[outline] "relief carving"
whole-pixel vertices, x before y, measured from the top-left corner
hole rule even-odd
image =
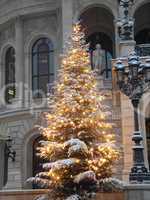
[[[44,33],[50,33],[48,32],[53,31],[55,34],[57,31],[58,26],[57,23],[57,18],[56,14],[52,15],[49,15],[37,18],[35,18],[29,19],[24,22],[24,34],[25,40],[31,36],[32,34],[37,33],[42,33],[44,30]]]
[[[4,29],[3,30],[0,34],[0,43],[1,45],[6,42],[14,39],[15,37],[15,29],[14,25],[9,26],[8,28]]]

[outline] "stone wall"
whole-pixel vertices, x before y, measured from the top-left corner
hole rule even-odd
[[[23,191],[12,191],[4,192],[0,192],[0,200],[32,200],[37,199],[35,198],[45,193],[45,191],[41,190],[36,190],[28,191],[30,190],[26,191],[25,190]]]
[[[59,35],[59,41],[58,39],[58,35],[60,31],[61,23],[61,19],[59,15],[58,8],[60,4],[60,1],[48,0],[39,0],[38,2],[34,0],[25,0],[21,1],[15,0],[11,2],[4,0],[0,2],[0,5],[2,9],[1,15],[3,15],[0,20],[0,84],[1,92],[5,82],[5,54],[8,47],[12,46],[15,48],[16,56],[16,83],[24,83],[24,90],[21,90],[23,94],[19,100],[21,101],[21,106],[15,102],[17,102],[17,98],[14,100],[15,106],[12,103],[12,107],[6,107],[2,102],[2,96],[0,102],[0,133],[7,137],[9,135],[13,140],[12,149],[16,151],[16,159],[14,163],[10,158],[8,164],[8,181],[4,189],[20,189],[24,187],[26,178],[32,175],[32,152],[27,152],[29,145],[28,143],[32,144],[30,140],[33,140],[33,134],[35,139],[38,134],[34,128],[34,125],[37,124],[39,114],[45,105],[41,109],[41,107],[34,110],[34,105],[31,105],[32,100],[30,90],[32,88],[31,83],[31,73],[32,69],[31,62],[32,64],[31,52],[32,46],[36,40],[37,40],[41,37],[47,37],[53,41],[55,54],[54,62],[55,74],[56,74],[58,60],[58,56],[61,46],[61,36]],[[3,11],[9,14],[6,16],[2,14]],[[18,92],[16,89],[16,97],[18,97]],[[21,16],[17,13],[22,11]],[[2,174],[0,179],[3,180]],[[1,183],[0,186],[1,189]]]
[[[36,200],[37,197],[42,195],[43,194],[47,193],[47,191],[41,190],[35,190],[27,191],[23,190],[25,191],[16,191],[12,192],[14,191],[4,192],[0,192],[0,200],[27,200],[25,199],[32,200]],[[92,200],[124,200],[124,194],[122,193],[98,193],[96,196],[96,198]]]
[[[10,159],[8,161],[8,181],[5,187],[5,189],[17,189],[22,188],[22,182],[23,166],[23,162],[22,162],[25,158],[22,156],[24,155],[23,148],[24,150],[23,145],[24,139],[26,135],[29,131],[33,129],[36,118],[32,117],[34,116],[26,115],[25,114],[18,117],[6,118],[2,120],[1,119],[0,128],[0,132],[5,134],[6,138],[9,135],[12,139],[13,140],[12,145],[12,149],[16,151],[16,157],[15,162],[11,162],[13,161]]]
[[[4,157],[5,145],[5,141],[0,138],[0,160],[1,158],[0,167],[0,189],[2,189],[4,182],[4,167],[5,163],[4,165],[5,161],[4,163]]]
[[[124,156],[123,158],[124,162],[123,180],[128,181],[129,179],[129,174],[132,166],[133,154],[132,148],[133,144],[132,141],[132,137],[134,130],[134,116],[133,108],[129,99],[123,94],[121,94],[121,113],[122,117],[121,118],[122,136],[123,141],[122,141]]]
[[[124,191],[119,193],[97,193],[96,197],[97,198],[93,200],[149,200],[150,198],[150,185],[148,184],[138,184],[134,185],[127,185],[124,187]],[[23,190],[21,191],[0,191],[0,200],[27,200],[25,199],[32,200],[36,200],[37,197],[47,193],[49,191],[45,190]]]

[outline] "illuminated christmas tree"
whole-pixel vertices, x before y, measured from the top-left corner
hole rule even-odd
[[[32,178],[33,182],[40,185],[43,188],[53,189],[53,191],[59,191],[65,194],[72,195],[77,194],[81,196],[84,191],[91,191],[97,184],[98,180],[111,177],[113,164],[118,158],[119,154],[115,146],[115,137],[112,130],[112,125],[107,122],[109,112],[108,114],[107,108],[103,103],[104,97],[99,93],[94,72],[91,70],[90,61],[90,56],[88,52],[88,46],[85,42],[84,38],[84,34],[81,30],[79,23],[78,23],[73,26],[71,38],[66,44],[66,48],[62,58],[61,66],[58,72],[58,76],[54,91],[54,95],[49,99],[50,111],[46,116],[47,127],[41,128],[42,135],[47,139],[41,142],[41,146],[39,149],[39,155],[49,161],[43,165],[43,172],[39,173],[36,177]],[[75,199],[75,196],[70,198]]]

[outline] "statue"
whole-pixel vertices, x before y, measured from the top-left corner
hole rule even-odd
[[[99,88],[103,88],[104,84],[103,86],[103,75],[102,77],[103,65],[104,64],[103,61],[104,51],[102,49],[100,44],[96,44],[96,49],[93,51],[92,56],[92,63],[93,67],[96,72],[98,76],[97,77],[99,84]]]
[[[96,48],[93,52],[92,55],[92,63],[94,70],[98,72],[98,74],[100,74],[101,76],[102,72],[102,70],[103,66],[102,68],[103,60],[103,51],[100,44],[96,44]]]

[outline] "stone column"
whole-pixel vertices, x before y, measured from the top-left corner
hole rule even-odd
[[[136,42],[133,40],[130,40],[126,41],[121,41],[119,47],[120,57],[129,57],[127,56],[135,50],[135,48]]]
[[[15,59],[16,65],[16,83],[17,87],[16,88],[16,106],[22,107],[23,103],[23,93],[24,77],[24,53],[23,36],[23,22],[20,17],[17,17],[15,23],[15,34],[16,39],[15,43],[16,49],[16,61]]]
[[[133,38],[133,40],[122,40],[119,38],[118,37],[119,47],[118,49],[119,51],[117,56],[120,57],[126,57],[132,52],[135,50],[136,43]],[[119,6],[119,11],[118,15],[119,15],[120,22],[122,22],[123,19],[124,21],[124,10],[123,6]],[[130,7],[129,9],[129,18],[130,16]],[[118,27],[117,28],[118,30]]]
[[[64,47],[65,42],[70,34],[72,30],[72,26],[73,12],[73,1],[71,0],[62,0],[62,46]]]
[[[5,67],[2,61],[0,64],[0,86],[1,92],[0,93],[1,97],[0,102],[0,109],[3,107],[4,101],[5,100],[4,95],[2,88],[4,87],[4,76],[5,78],[4,67]]]
[[[12,121],[9,122],[7,126],[7,135],[10,135],[11,139],[12,139],[11,148],[10,147],[11,152],[13,151],[17,152],[16,153],[15,161],[14,162],[10,156],[8,159],[8,176],[6,185],[3,188],[3,190],[20,190],[22,187],[22,173],[25,173],[21,171],[22,163],[22,157],[23,139],[24,135],[22,130],[25,129],[24,125],[22,120],[18,120],[16,117],[16,120]]]
[[[123,176],[123,180],[128,182],[129,180],[129,174],[133,165],[133,156],[132,145],[133,147],[132,137],[134,130],[134,117],[133,113],[134,113],[133,107],[129,98],[122,93],[121,94],[121,114],[122,134],[123,150],[124,158],[123,156],[124,161],[123,164],[124,162]]]
[[[0,157],[1,161],[0,168],[0,191],[3,187],[4,179],[4,154],[5,142],[3,139],[2,141],[0,137]]]
[[[119,57],[119,44],[120,40],[118,34],[118,28],[117,21],[118,23],[117,19],[114,20],[115,34],[115,57]]]

